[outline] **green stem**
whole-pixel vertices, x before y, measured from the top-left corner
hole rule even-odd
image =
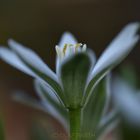
[[[80,131],[81,127],[81,115],[82,109],[80,108],[76,109],[69,109],[70,124],[70,140],[80,140],[80,139],[81,131],[80,133],[81,129]]]

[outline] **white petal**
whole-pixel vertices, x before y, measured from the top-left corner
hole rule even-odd
[[[48,81],[45,81],[39,76],[37,74],[30,70],[31,69],[27,67],[21,60],[17,55],[17,54],[9,49],[8,49],[5,47],[0,47],[0,58],[4,60],[6,62],[12,66],[25,73],[43,82],[46,84],[48,84],[50,87],[51,85],[46,82]]]
[[[52,90],[42,81],[35,80],[35,83],[34,83],[36,91],[37,91],[37,93],[41,99],[42,100],[42,104],[46,107],[47,112],[48,112],[62,123],[65,128],[69,127],[68,126],[68,124],[67,124],[65,116],[62,115],[57,108],[53,103],[52,101],[51,103],[47,97],[45,97],[45,96],[41,90],[40,83],[42,87],[46,90],[46,94],[48,94],[48,95],[53,101],[58,104],[59,107],[60,105],[62,108],[62,110],[64,106],[61,106],[62,104],[60,104],[60,102],[58,98]],[[67,111],[66,112],[67,114]]]
[[[140,100],[137,100],[136,96],[134,95],[136,94],[131,94],[124,92],[124,94],[123,92],[121,96],[120,93],[116,94],[115,99],[117,103],[116,104],[119,109],[127,121],[133,125],[140,127]]]
[[[10,39],[8,42],[9,45],[11,49],[21,56],[21,57],[33,67],[45,74],[50,77],[54,80],[57,81],[57,78],[53,71],[43,62],[37,54],[30,49],[25,47],[18,43],[13,40]]]
[[[25,105],[32,107],[36,109],[38,109],[53,116],[56,120],[60,121],[60,123],[65,127],[63,128],[67,128],[65,129],[68,130],[68,124],[65,118],[54,108],[52,104],[49,103],[51,102],[45,102],[47,103],[41,102],[31,97],[27,94],[23,92],[14,92],[16,93],[12,95],[13,100],[14,100]]]
[[[29,68],[28,70],[28,66],[27,68],[23,63],[17,56],[15,53],[4,47],[0,47],[0,58],[7,62],[9,64],[20,70],[25,73],[29,74],[30,76],[34,76],[34,74]]]
[[[7,49],[3,47],[0,48],[0,57],[8,63],[18,69],[31,76],[40,80],[42,80],[48,84],[49,84],[49,86],[55,90],[55,92],[61,97],[59,98],[63,98],[62,91],[61,87],[58,82],[58,79],[54,73],[46,66],[45,65],[37,55],[33,52],[32,51],[21,46],[15,42],[11,40],[10,43],[12,49],[14,49],[14,52],[13,50]]]
[[[63,33],[63,34],[58,45],[59,47],[63,48],[65,44],[74,44],[78,43],[74,36],[70,33],[68,32],[67,32]],[[57,75],[59,75],[59,71],[60,63],[58,58],[57,57],[56,55],[56,71]]]
[[[117,108],[123,116],[130,124],[131,122],[131,125],[134,125],[140,128],[140,98],[137,97],[137,91],[126,82],[123,80],[119,78],[117,78],[114,83],[113,86],[113,93],[114,93],[113,95],[115,104]]]
[[[94,52],[90,49],[88,47],[87,52],[87,53],[90,59],[91,63],[91,68],[87,79],[86,86],[87,87],[89,82],[91,78],[91,74],[94,67],[96,63],[96,56]]]
[[[65,119],[64,116],[61,115],[56,108],[55,108],[48,102],[43,102],[44,106],[45,106],[48,113],[52,115],[52,116],[58,120],[59,120],[66,130],[67,132],[68,128],[68,123]]]
[[[119,34],[113,41],[109,46],[104,52],[99,59],[93,70],[92,75],[93,77],[99,73],[103,70],[112,65],[113,65],[121,60],[132,50],[134,46],[137,42],[139,38],[140,37],[135,35],[139,27],[139,24],[137,23],[132,23],[128,25],[119,33]]]
[[[77,44],[77,40],[75,38],[71,33],[67,32],[65,32],[62,36],[59,43],[59,46],[62,47],[66,44]]]
[[[110,72],[106,77],[106,101],[104,107],[103,116],[105,116],[107,114],[110,107],[111,97],[111,76],[112,76]]]
[[[90,49],[87,49],[86,53],[87,53],[91,61],[92,65],[91,67],[93,68],[95,66],[96,60],[96,56],[94,52]]]
[[[12,99],[17,102],[25,105],[31,107],[35,109],[38,109],[44,112],[47,112],[48,113],[45,107],[43,104],[41,104],[43,103],[38,100],[34,98],[33,98],[29,95],[28,94],[21,91],[17,91],[12,94]]]
[[[105,116],[103,117],[99,125],[98,129],[98,133],[97,137],[98,135],[97,139],[101,140],[105,138],[105,136],[106,136],[111,132],[116,129],[120,121],[118,116],[116,115],[118,115],[116,110],[114,110],[110,112]]]
[[[91,73],[96,63],[96,55],[93,50],[92,50],[88,48],[86,52],[88,55],[90,59],[92,65],[91,68]]]
[[[126,93],[133,94],[137,92],[137,91],[134,87],[129,84],[129,82],[128,82],[117,76],[117,77],[114,78],[113,85],[113,92],[117,94],[118,92],[121,93]]]
[[[38,93],[40,98],[44,101],[46,102],[46,98],[44,94],[43,94],[41,90],[40,92],[41,88],[41,87],[48,93],[45,93],[49,95],[47,96],[50,96],[51,99],[58,104],[60,104],[60,102],[58,98],[54,92],[53,92],[51,88],[50,90],[50,87],[44,82],[40,80],[35,80],[34,83],[35,88],[37,92]]]

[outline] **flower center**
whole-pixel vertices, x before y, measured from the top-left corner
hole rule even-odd
[[[56,52],[58,57],[60,60],[64,59],[64,58],[72,55],[79,52],[85,52],[87,48],[86,44],[78,43],[76,44],[66,44],[62,47],[60,47],[56,45],[55,49],[56,47]]]

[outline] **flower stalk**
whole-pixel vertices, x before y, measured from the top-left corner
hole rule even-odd
[[[82,108],[77,108],[79,109],[69,109],[69,113],[70,127],[70,140],[80,140],[81,134],[81,124],[82,112]]]

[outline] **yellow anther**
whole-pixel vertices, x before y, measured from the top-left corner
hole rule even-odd
[[[60,47],[56,45],[55,50],[56,48],[57,55],[60,60],[64,59],[66,57],[71,55],[75,53],[81,52],[85,52],[86,50],[86,45],[84,44],[79,43],[75,44],[66,44],[62,47],[64,48],[60,48]]]
[[[55,47],[57,54],[57,55],[61,60],[62,56],[62,53],[60,47],[56,45]]]
[[[82,50],[84,53],[87,49],[87,47],[85,43],[82,48]]]
[[[69,44],[69,47],[72,47],[73,45],[74,44]]]
[[[67,48],[68,44],[65,44],[63,50],[63,54],[65,55]]]
[[[75,51],[79,50],[77,49],[83,44],[79,43],[75,45]]]
[[[74,46],[79,47],[83,44],[79,43],[78,43]]]

